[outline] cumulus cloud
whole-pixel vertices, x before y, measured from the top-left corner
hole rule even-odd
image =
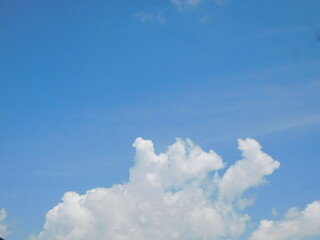
[[[275,221],[269,220],[264,220],[260,221],[260,224],[258,229],[251,234],[250,240],[293,240],[291,239],[298,240],[310,237],[320,236],[320,200],[313,202],[307,206],[304,210],[300,211],[296,208],[289,209],[287,213],[283,219]]]
[[[0,212],[0,237],[5,237],[8,233],[7,229],[7,225],[5,224],[4,223],[5,218],[6,220],[7,214],[5,209],[1,209]]]
[[[105,240],[161,240],[183,240],[206,239],[214,240],[223,239],[238,239],[245,232],[250,221],[250,216],[243,211],[246,206],[252,204],[254,200],[244,197],[246,190],[263,183],[265,177],[279,167],[279,163],[266,154],[262,152],[259,143],[252,139],[239,140],[239,149],[242,153],[243,158],[228,168],[222,176],[217,172],[224,168],[225,164],[219,155],[212,150],[206,152],[189,140],[178,139],[165,153],[156,154],[152,141],[137,138],[133,145],[136,149],[135,164],[130,170],[130,177],[127,183],[115,185],[109,188],[98,188],[87,191],[84,195],[73,192],[67,192],[63,197],[61,202],[47,213],[43,231],[31,237],[32,240],[82,240],[86,239]]]
[[[259,143],[252,139],[240,140],[239,141],[238,148],[242,153],[243,159],[237,162],[226,171],[221,180],[220,185],[220,197],[230,201],[240,197],[246,189],[262,184],[264,181],[264,176],[271,174],[275,169],[279,168],[280,164],[279,162],[272,159],[273,158],[261,151],[261,147]]]

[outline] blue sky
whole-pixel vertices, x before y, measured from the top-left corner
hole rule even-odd
[[[126,182],[129,176],[129,168],[133,166],[134,150],[131,145],[137,137],[153,140],[157,152],[162,152],[174,142],[176,137],[189,138],[206,150],[213,149],[230,165],[241,158],[237,146],[237,138],[254,138],[263,146],[263,150],[281,163],[280,169],[267,178],[268,183],[261,187],[249,190],[256,196],[256,203],[247,210],[255,223],[264,218],[272,218],[271,208],[284,215],[288,208],[296,206],[302,209],[308,204],[320,198],[320,150],[320,41],[316,38],[320,31],[320,2],[315,0],[223,1],[182,1],[180,5],[168,0],[111,1],[57,0],[40,1],[2,0],[0,4],[0,101],[1,107],[0,164],[0,209],[5,208],[8,215],[6,222],[11,233],[6,239],[26,239],[32,233],[37,233],[42,230],[46,213],[59,202],[65,192],[74,191],[81,193],[96,187],[110,187],[114,184]]]

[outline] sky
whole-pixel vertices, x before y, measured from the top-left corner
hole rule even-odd
[[[63,0],[0,0],[0,215],[0,237],[10,240],[93,239],[97,240],[192,239],[249,239],[318,239],[320,235],[320,149],[320,2],[316,0],[251,1],[223,0],[111,0],[107,1]],[[294,235],[284,234],[282,228]]]

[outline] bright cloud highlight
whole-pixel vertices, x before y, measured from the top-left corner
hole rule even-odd
[[[245,197],[245,192],[250,188],[262,184],[267,176],[279,167],[280,163],[262,151],[258,142],[252,139],[238,140],[238,146],[243,158],[228,168],[221,177],[218,172],[226,166],[221,157],[212,150],[206,152],[189,140],[178,139],[165,153],[156,154],[152,141],[137,138],[133,145],[136,149],[135,164],[130,170],[130,177],[127,183],[115,185],[109,188],[98,188],[88,191],[83,195],[73,192],[67,192],[60,203],[47,213],[43,231],[37,235],[31,236],[31,240],[83,240],[87,239],[104,240],[183,240],[206,239],[214,240],[229,239],[239,239],[247,231],[250,220],[250,216],[244,212],[246,206],[253,204],[254,200]],[[319,221],[319,202],[311,203],[303,212],[291,210],[294,214],[289,215],[298,220],[297,227],[293,226],[296,234],[300,234],[300,230],[295,230],[311,222]],[[259,229],[252,234],[251,240],[262,239],[268,239],[260,236],[272,236],[267,231],[272,231],[277,237],[282,226],[290,218],[277,222],[262,220]],[[310,227],[311,235],[320,234],[314,229]],[[284,237],[271,239],[291,239],[292,235],[288,235]]]

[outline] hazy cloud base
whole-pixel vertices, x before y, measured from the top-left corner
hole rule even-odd
[[[246,207],[254,203],[254,199],[245,197],[245,191],[252,187],[260,185],[265,181],[265,177],[280,167],[280,163],[262,151],[258,142],[252,139],[238,140],[238,148],[242,154],[242,159],[230,166],[221,177],[218,171],[224,168],[225,164],[221,158],[212,150],[206,152],[189,140],[184,141],[179,139],[164,153],[156,154],[152,142],[138,137],[133,145],[136,149],[135,164],[130,170],[130,177],[127,183],[115,185],[110,188],[98,188],[88,191],[83,195],[73,192],[67,192],[60,203],[47,213],[43,231],[37,235],[31,236],[30,240],[82,240],[86,239],[105,240],[164,240],[183,240],[206,239],[214,240],[227,239],[240,239],[243,234],[247,232],[250,221],[250,216],[244,212]],[[301,239],[307,236],[320,236],[320,201],[315,201],[307,206],[305,210],[290,209],[284,219],[276,221],[262,220],[257,230],[250,236],[250,240],[265,239]]]

